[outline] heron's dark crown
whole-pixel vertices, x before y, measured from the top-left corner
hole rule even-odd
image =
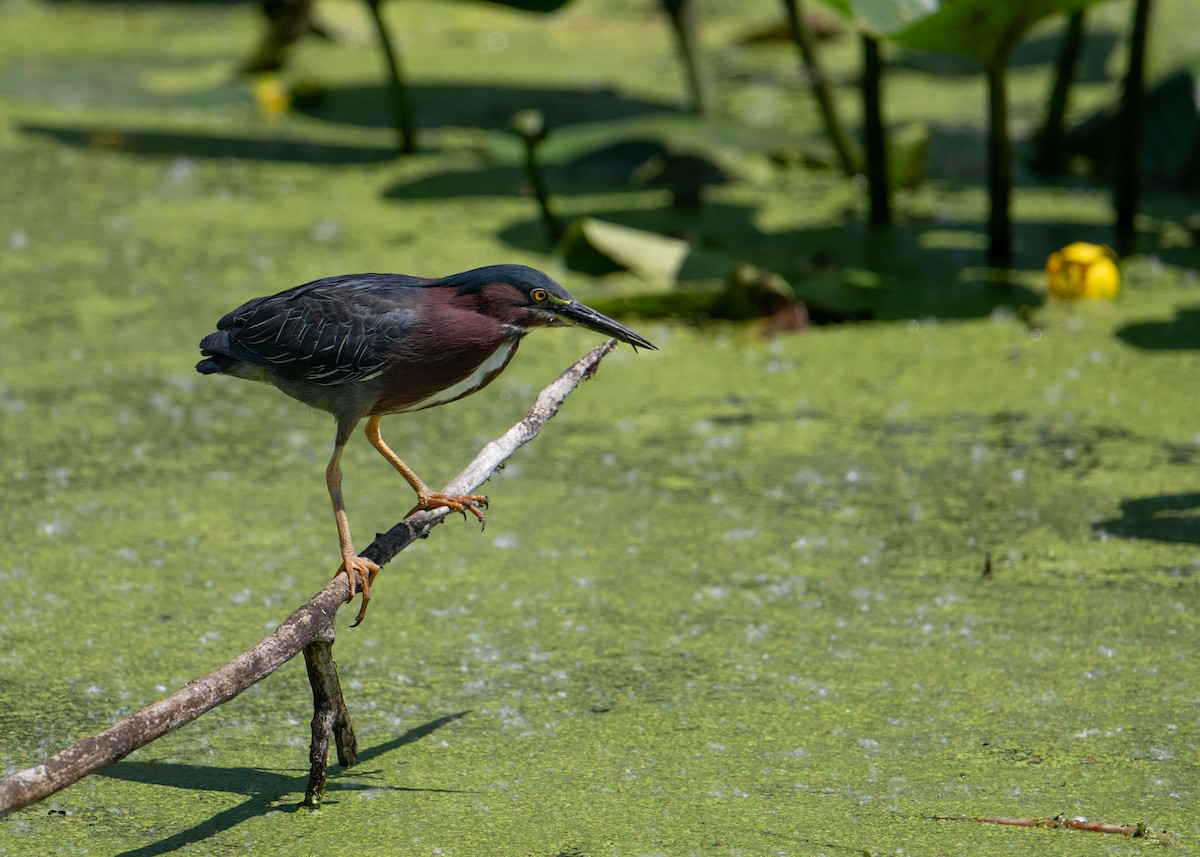
[[[527,295],[535,289],[540,288],[563,300],[569,301],[573,298],[564,288],[547,275],[537,270],[526,266],[514,264],[503,264],[481,267],[432,281],[425,285],[434,286],[455,286],[459,295],[477,291],[490,284],[505,283],[518,289]]]

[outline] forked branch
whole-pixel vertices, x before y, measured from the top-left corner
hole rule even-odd
[[[239,695],[311,644],[325,645],[316,665],[319,673],[313,692],[321,685],[340,702],[340,689],[336,689],[336,674],[320,676],[323,662],[331,670],[333,661],[327,656],[333,620],[347,593],[347,581],[340,574],[255,646],[209,674],[193,680],[177,692],[125,718],[99,734],[84,739],[35,765],[0,779],[0,816],[42,800]],[[482,485],[516,450],[536,436],[580,382],[593,374],[602,358],[617,345],[614,339],[594,348],[544,389],[524,418],[501,437],[485,445],[472,462],[446,488],[444,493],[467,494]],[[418,538],[422,537],[450,513],[448,508],[414,513],[379,537],[362,553],[382,566]],[[343,714],[334,708],[323,712],[335,734],[339,753],[353,755],[353,735]]]

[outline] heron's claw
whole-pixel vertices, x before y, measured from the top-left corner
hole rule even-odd
[[[335,577],[341,574],[346,574],[348,579],[348,594],[345,601],[350,602],[358,590],[357,583],[360,578],[362,583],[361,592],[362,597],[360,609],[351,627],[359,625],[364,617],[370,597],[370,587],[381,566],[363,556],[351,555],[345,558]]]
[[[431,510],[441,508],[447,508],[460,513],[466,521],[466,513],[470,512],[481,522],[481,530],[485,525],[485,518],[483,510],[489,506],[489,499],[484,495],[469,494],[463,495],[448,495],[435,492],[418,496],[418,503],[407,513],[405,517],[421,510]]]

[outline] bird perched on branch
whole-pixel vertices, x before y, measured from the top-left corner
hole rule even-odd
[[[226,315],[200,344],[203,359],[195,367],[201,374],[225,374],[272,384],[293,398],[334,415],[337,421],[334,449],[326,470],[326,482],[334,509],[342,557],[339,573],[348,575],[350,600],[356,592],[356,573],[361,577],[363,601],[355,625],[363,618],[377,564],[354,551],[343,499],[340,460],[349,436],[364,418],[368,440],[417,492],[416,510],[446,508],[483,519],[488,500],[482,495],[446,495],[431,490],[385,443],[378,428],[382,416],[447,404],[482,389],[505,369],[523,337],[534,328],[577,324],[637,347],[656,349],[647,339],[580,302],[546,274],[521,265],[495,265],[432,280],[408,275],[367,273],[326,278],[248,302]]]

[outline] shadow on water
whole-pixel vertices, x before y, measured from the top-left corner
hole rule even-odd
[[[237,158],[246,160],[338,164],[381,162],[395,158],[394,148],[360,146],[312,142],[138,130],[95,126],[23,124],[18,127],[21,132],[49,137],[63,144],[92,149],[104,149],[138,155],[207,158]]]
[[[541,162],[539,168],[543,179],[556,197],[575,196],[640,190],[660,187],[669,188],[669,183],[656,181],[654,177],[640,178],[641,170],[651,162],[663,163],[670,155],[661,143],[631,139],[598,148],[560,162]],[[510,196],[528,188],[528,177],[524,165],[500,163],[459,170],[449,170],[408,181],[397,182],[385,189],[383,198],[422,200],[454,197]],[[708,176],[707,184],[725,183],[724,177]]]
[[[1146,539],[1175,544],[1200,544],[1200,492],[1161,495],[1123,500],[1120,504],[1121,517],[1095,523],[1092,528],[1097,532],[1121,538]]]
[[[668,103],[656,103],[623,95],[611,87],[549,87],[436,83],[420,80],[419,69],[412,72],[417,80],[407,89],[420,127],[452,126],[508,130],[514,113],[531,108],[542,111],[552,128],[587,122],[608,121],[655,113],[679,113],[679,107]],[[296,106],[297,111],[324,122],[378,128],[393,128],[394,122],[388,90],[380,83],[329,88],[310,104]]]
[[[260,5],[260,0],[85,0],[91,5],[103,7],[133,7],[144,6],[148,7],[169,5],[192,6],[214,5],[219,6],[241,6]],[[63,5],[77,1],[75,0],[51,0],[51,3]]]
[[[541,110],[554,128],[585,122],[610,121],[648,114],[678,113],[674,106],[633,99],[606,88],[568,88],[501,86],[476,86],[453,84],[419,84],[409,87],[420,128],[469,127],[507,131],[514,112],[531,107]],[[26,123],[19,126],[21,132],[46,136],[68,145],[125,152],[137,155],[178,155],[198,157],[225,157],[264,161],[342,164],[381,162],[397,157],[395,148],[296,140],[225,136],[96,125],[57,125]],[[394,119],[387,90],[378,84],[329,89],[310,105],[296,105],[295,111],[328,123],[369,128],[393,129]]]
[[[204,840],[215,834],[232,828],[246,820],[272,812],[296,812],[300,806],[292,804],[277,806],[272,805],[281,795],[302,792],[307,788],[307,774],[293,774],[248,767],[224,767],[153,762],[122,761],[99,773],[100,776],[140,783],[185,789],[219,792],[247,796],[247,800],[221,812],[192,827],[154,843],[122,852],[120,857],[151,857],[169,853]],[[405,745],[418,741],[445,726],[466,716],[469,711],[461,711],[438,718],[416,727],[384,743],[361,752],[353,772],[355,779],[369,778],[375,772],[361,769],[363,765]],[[351,775],[341,768],[337,776],[328,779],[325,803],[331,803],[330,794],[345,791],[363,791],[382,787],[343,780]],[[414,789],[386,787],[388,791],[463,792],[458,789]]]
[[[1118,338],[1132,346],[1148,350],[1167,350],[1200,349],[1200,306],[1178,309],[1174,321],[1143,322],[1126,325],[1115,333]]]

